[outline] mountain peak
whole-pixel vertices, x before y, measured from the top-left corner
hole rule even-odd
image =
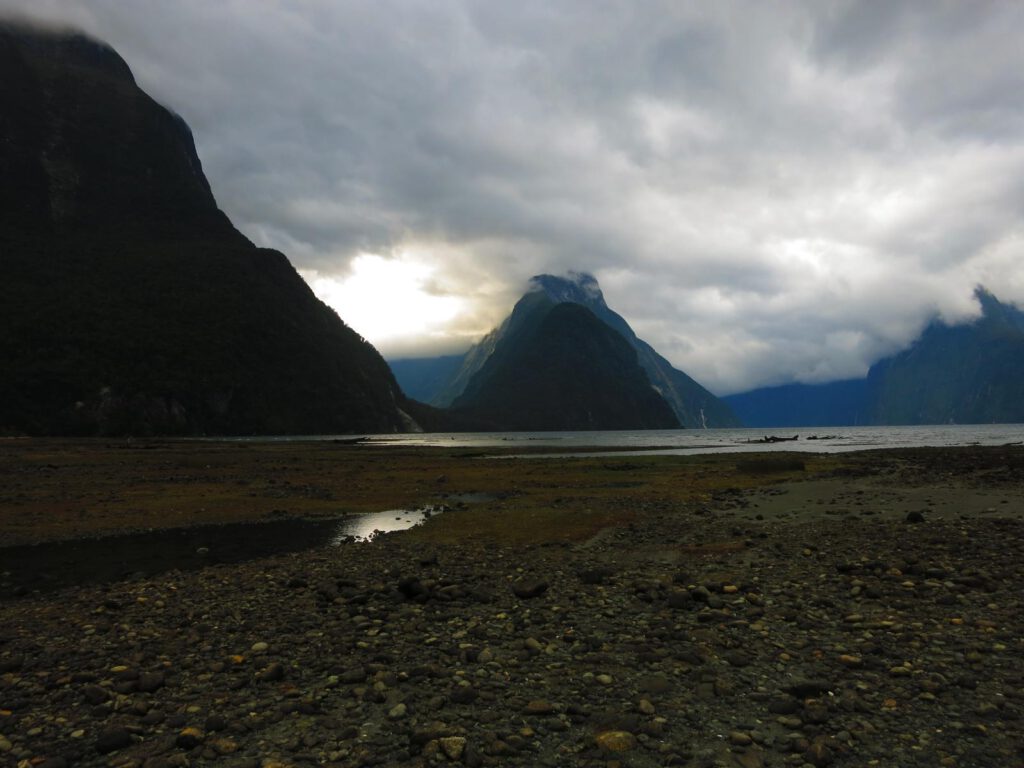
[[[554,303],[575,303],[590,307],[596,306],[605,307],[606,305],[598,282],[591,273],[570,271],[563,276],[558,276],[547,274],[536,275],[530,279],[530,292],[544,292]]]
[[[974,295],[982,310],[982,318],[987,322],[1010,327],[1018,331],[1024,331],[1024,313],[1015,304],[1002,302],[984,286],[980,285],[975,287]]]
[[[10,47],[17,46],[27,57],[36,57],[49,68],[56,66],[77,68],[80,77],[84,71],[103,75],[135,85],[135,79],[127,62],[108,44],[70,27],[43,24],[15,17],[0,19],[0,44]]]

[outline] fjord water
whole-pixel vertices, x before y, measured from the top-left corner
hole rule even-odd
[[[577,449],[598,447],[619,454],[637,453],[671,455],[691,455],[711,453],[782,451],[833,452],[894,448],[935,447],[986,445],[996,446],[1024,442],[1024,424],[993,424],[989,425],[953,425],[755,429],[661,430],[627,431],[407,434],[393,435],[367,435],[366,440],[375,445],[476,448],[482,449],[520,447],[531,450],[539,449],[561,456],[572,453]],[[783,441],[771,442],[771,438],[788,438]]]

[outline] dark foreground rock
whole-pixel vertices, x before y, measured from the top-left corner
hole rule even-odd
[[[374,542],[22,598],[3,603],[0,627],[0,760],[4,765],[223,766],[521,765],[540,766],[1015,766],[1024,758],[1024,525],[1010,516],[929,517],[925,524],[866,517],[754,520],[708,508],[655,510],[626,529],[609,531],[587,546],[419,546],[395,534]]]

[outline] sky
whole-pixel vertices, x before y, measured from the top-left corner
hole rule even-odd
[[[932,318],[963,322],[978,314],[973,287],[984,284],[1001,299],[1024,304],[1024,2],[960,2],[690,2],[646,0],[221,0],[0,0],[0,13],[80,28],[118,49],[146,92],[187,119],[219,205],[254,243],[283,250],[318,295],[389,358],[462,351],[507,315],[532,274],[586,271],[597,276],[609,305],[671,362],[719,395],[793,381],[818,382],[864,375],[871,363],[908,345]]]

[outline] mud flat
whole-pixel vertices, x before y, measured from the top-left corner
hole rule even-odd
[[[450,509],[420,527],[363,544],[349,543],[111,581],[3,596],[0,611],[0,760],[4,765],[223,766],[385,765],[662,766],[1012,766],[1024,764],[1024,454],[1017,448],[924,450],[802,457],[660,457],[482,461],[453,452],[364,450],[359,445],[267,447],[28,443],[3,447],[0,534],[21,543],[52,541],[69,529],[91,535],[166,526],[167,492],[180,514],[170,522],[258,522],[272,513],[291,519],[449,500]]]

